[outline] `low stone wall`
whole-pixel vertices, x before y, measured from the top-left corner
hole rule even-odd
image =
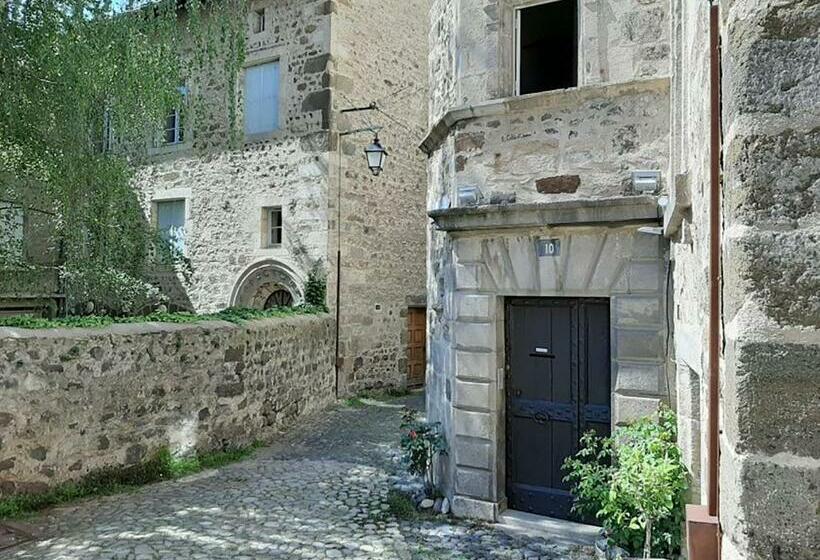
[[[219,321],[185,325],[157,324],[118,325],[97,329],[61,329],[40,331],[0,328],[0,494],[38,491],[67,480],[78,479],[89,472],[107,466],[121,466],[140,463],[165,446],[175,453],[213,450],[267,439],[303,415],[328,405],[334,398],[334,365],[333,320],[327,315],[253,321],[241,326]]]

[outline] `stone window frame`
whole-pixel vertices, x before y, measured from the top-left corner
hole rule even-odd
[[[150,200],[150,223],[152,228],[156,228],[158,224],[158,204],[165,202],[184,201],[185,204],[184,225],[185,236],[182,254],[189,257],[192,228],[191,204],[192,196],[191,189],[187,188],[176,188],[153,193]]]
[[[237,116],[242,124],[242,132],[245,144],[249,144],[280,139],[287,135],[286,126],[286,102],[291,96],[290,73],[288,69],[288,56],[284,46],[275,48],[268,48],[252,53],[248,53],[241,70],[243,76],[239,81],[239,85],[236,102],[237,106]],[[279,62],[279,95],[277,108],[279,115],[278,128],[272,131],[256,134],[247,134],[244,130],[244,120],[245,116],[244,105],[244,82],[245,71],[250,68],[274,62]]]
[[[183,118],[185,112],[175,109],[179,114],[178,118],[182,120],[182,141],[173,143],[166,143],[161,139],[147,139],[148,147],[147,152],[150,157],[175,154],[179,152],[183,152],[190,151],[193,147],[193,120],[189,114],[189,118]],[[191,87],[186,84],[179,87],[186,100],[192,95]],[[165,130],[163,121],[163,132]]]
[[[520,97],[518,90],[518,36],[517,13],[522,9],[543,4],[556,2],[562,0],[501,0],[499,4],[500,10],[500,26],[498,46],[499,74],[499,89],[504,97]],[[582,0],[577,0],[577,36],[578,40],[576,45],[578,61],[576,87],[566,89],[572,90],[583,86],[584,74],[582,70],[584,66],[583,39]],[[554,90],[529,94],[533,96],[555,93]]]
[[[260,258],[273,258],[282,259],[289,256],[288,246],[289,236],[285,228],[285,224],[288,220],[289,199],[277,195],[266,194],[255,196],[250,203],[251,215],[248,224],[249,232],[253,234],[253,242],[252,249],[254,254]],[[269,245],[267,237],[268,222],[267,209],[277,207],[282,209],[282,220],[283,224],[282,237],[282,243],[275,245]]]
[[[267,30],[267,7],[263,6],[260,8],[256,8],[252,9],[249,15],[251,20],[250,22],[250,32],[255,35],[263,33]]]
[[[274,249],[281,248],[285,242],[285,208],[280,204],[272,204],[261,207],[260,234],[261,244],[263,249]],[[278,243],[274,243],[272,239],[273,230],[271,226],[271,214],[278,210],[280,217],[280,223],[279,227],[280,233],[280,239]]]

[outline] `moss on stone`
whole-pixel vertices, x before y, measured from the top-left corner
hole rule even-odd
[[[189,457],[174,457],[167,448],[161,449],[149,459],[136,465],[107,467],[93,471],[78,481],[61,484],[41,493],[19,494],[0,499],[0,519],[24,517],[46,508],[63,504],[85,498],[117,494],[132,491],[141,486],[165,480],[173,480],[205,470],[218,468],[250,457],[262,444],[257,442],[250,446],[200,454]]]

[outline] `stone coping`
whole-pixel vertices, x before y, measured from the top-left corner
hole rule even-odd
[[[67,327],[36,329],[30,329],[15,327],[0,327],[0,341],[7,339],[56,338],[81,339],[115,335],[123,336],[149,334],[171,333],[189,330],[240,329],[257,326],[273,325],[283,323],[295,323],[316,320],[327,320],[331,316],[326,313],[317,313],[282,317],[272,317],[247,320],[240,324],[222,320],[207,320],[185,323],[146,322],[136,323],[116,323],[99,327]]]
[[[547,109],[553,107],[577,105],[592,99],[608,99],[660,90],[669,90],[671,80],[667,77],[612,84],[598,84],[491,100],[473,105],[458,107],[450,110],[432,125],[427,135],[418,147],[428,156],[438,149],[441,143],[459,122],[473,118],[494,117],[510,113],[534,109]]]
[[[618,223],[660,223],[663,218],[662,210],[654,196],[626,196],[621,197],[594,199],[578,199],[533,203],[486,205],[435,210],[427,212],[438,229],[444,231],[466,231],[540,227],[564,225],[594,225]]]

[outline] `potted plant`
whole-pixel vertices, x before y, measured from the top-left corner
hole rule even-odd
[[[597,518],[602,524],[611,550],[622,549],[633,555],[649,558],[654,554],[668,558],[677,556],[681,545],[684,497],[687,487],[687,476],[676,441],[676,416],[671,410],[661,409],[657,419],[643,418],[630,425],[617,429],[609,438],[600,438],[591,433],[582,438],[580,451],[565,462],[564,467],[568,474],[564,479],[571,483],[576,500],[573,509],[578,515]]]

